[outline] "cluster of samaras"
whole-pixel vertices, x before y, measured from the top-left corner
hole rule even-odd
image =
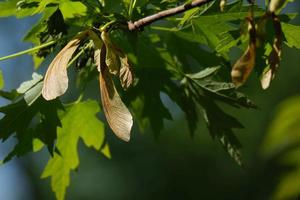
[[[111,42],[108,32],[102,30],[101,34],[93,30],[89,30],[79,34],[71,40],[68,43],[57,55],[51,63],[47,71],[44,79],[44,83],[42,91],[42,96],[47,100],[52,100],[64,94],[68,87],[68,81],[67,70],[68,64],[74,53],[82,41],[89,37],[93,41],[94,51],[94,60],[99,72],[99,80],[101,97],[104,113],[110,127],[117,136],[125,141],[129,141],[130,137],[130,134],[133,122],[132,116],[125,104],[122,101],[117,91],[112,79],[112,75],[118,76],[122,86],[125,90],[133,84],[133,75],[129,61],[127,56]]]
[[[119,77],[122,86],[125,90],[133,84],[133,75],[128,58],[124,53],[111,42],[108,32],[104,30],[100,32],[92,30],[88,30],[79,34],[74,38],[59,52],[50,65],[45,76],[42,92],[43,97],[47,100],[52,100],[64,94],[68,87],[68,81],[67,70],[68,64],[74,53],[82,41],[89,37],[93,43],[95,55],[94,56],[94,61],[97,66],[99,73],[100,90],[103,109],[109,125],[115,134],[120,138],[126,141],[130,140],[130,134],[133,122],[131,114],[126,106],[122,101],[116,89],[112,79],[112,75]],[[275,35],[273,41],[272,49],[266,59],[268,65],[261,78],[261,84],[264,89],[268,88],[271,82],[274,77],[280,62],[281,53],[282,47],[283,35],[280,21],[276,13],[286,1],[280,0],[272,0],[267,11],[256,24],[254,21],[253,10],[251,10],[250,15],[247,19],[248,24],[249,44],[245,52],[237,61],[234,65],[231,72],[232,82],[238,87],[244,84],[252,71],[254,67],[256,59],[256,51],[263,36],[267,20],[271,19],[274,25]],[[224,10],[225,0],[221,1],[221,10]]]
[[[249,43],[248,47],[245,52],[241,57],[234,65],[231,72],[232,82],[238,87],[244,84],[252,71],[255,65],[256,55],[256,51],[259,46],[258,44],[262,43],[265,35],[265,28],[267,20],[271,19],[273,24],[275,35],[273,41],[272,48],[271,52],[267,56],[266,61],[267,67],[265,68],[261,77],[261,84],[263,89],[267,89],[270,85],[271,81],[274,79],[275,75],[280,63],[281,53],[282,49],[283,35],[280,21],[276,13],[286,2],[286,0],[271,0],[267,12],[261,17],[257,23],[254,22],[253,13],[253,9],[251,12],[250,17],[247,18],[248,23]],[[222,0],[221,6],[224,4]]]

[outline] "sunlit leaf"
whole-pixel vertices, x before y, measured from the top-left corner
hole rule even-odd
[[[63,0],[65,1],[61,1],[60,5],[59,3],[59,8],[61,11],[65,20],[66,19],[77,17],[81,17],[85,15],[86,15],[87,9],[87,8],[84,4],[79,1],[71,1]]]
[[[44,77],[39,74],[35,72],[32,75],[32,80],[26,81],[21,84],[17,90],[17,92],[23,94],[25,93],[39,82],[43,79],[43,78]]]
[[[0,72],[0,88],[1,90],[4,86],[4,79],[3,74],[1,69]]]
[[[300,49],[300,38],[295,36],[300,35],[300,26],[292,25],[293,24],[283,23],[282,21],[281,26],[282,24],[282,30],[284,34],[286,40],[286,44],[290,47],[294,47],[298,49]]]
[[[0,8],[1,12],[0,13],[0,17],[7,17],[12,15],[16,15],[15,14],[17,10],[17,2],[20,0],[7,0],[5,1],[1,1],[0,4]]]
[[[70,174],[71,170],[75,170],[79,164],[78,145],[79,139],[82,139],[87,146],[99,150],[104,141],[104,127],[102,123],[97,119],[96,115],[100,110],[98,103],[95,101],[89,100],[84,102],[78,103],[67,107],[65,113],[62,113],[61,119],[62,127],[58,129],[57,142],[56,146],[61,155],[54,153],[54,157],[50,158],[44,171],[41,178],[51,177],[51,184],[52,188],[55,193],[58,200],[64,199],[66,189],[70,183]]]
[[[220,66],[215,66],[217,67],[209,67],[205,69],[200,71],[197,73],[189,75],[190,78],[195,79],[203,79],[208,77],[216,73],[220,68]]]

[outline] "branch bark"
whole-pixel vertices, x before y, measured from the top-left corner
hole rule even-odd
[[[193,0],[192,2],[184,4],[180,6],[166,10],[162,11],[152,15],[146,17],[141,19],[134,22],[130,21],[128,23],[128,29],[131,31],[141,30],[143,27],[148,25],[159,20],[182,13],[193,8],[198,7],[213,1],[214,0]]]

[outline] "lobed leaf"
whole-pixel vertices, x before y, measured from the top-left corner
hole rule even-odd
[[[57,142],[56,146],[60,154],[54,152],[54,156],[50,158],[42,174],[42,178],[51,177],[51,182],[52,190],[55,192],[57,200],[63,200],[66,192],[66,189],[70,182],[70,174],[71,170],[75,170],[79,164],[79,157],[77,148],[79,139],[83,139],[84,143],[89,147],[93,147],[94,149],[99,150],[104,141],[104,127],[102,123],[97,119],[96,115],[100,110],[99,106],[97,102],[92,100],[88,100],[86,101],[71,105],[66,108],[66,112],[61,115],[61,119],[62,127],[58,129]]]
[[[294,48],[300,49],[300,37],[296,37],[299,35],[300,35],[300,26],[298,26],[282,22],[281,24],[282,26],[282,30],[284,34],[286,41],[286,43],[289,47]]]

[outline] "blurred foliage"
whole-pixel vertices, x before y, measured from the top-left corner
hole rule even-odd
[[[287,100],[281,104],[278,110],[275,118],[271,125],[267,135],[263,144],[263,151],[264,155],[270,159],[276,159],[280,164],[290,168],[291,169],[281,175],[281,178],[277,190],[275,194],[274,199],[292,199],[297,197],[300,193],[300,181],[299,183],[300,171],[300,153],[299,149],[300,145],[299,137],[300,131],[300,100],[299,96]]]

